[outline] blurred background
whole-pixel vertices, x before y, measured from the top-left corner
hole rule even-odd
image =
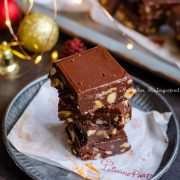
[[[157,89],[166,90],[163,94],[173,107],[176,113],[180,116],[179,112],[180,102],[180,4],[180,0],[80,0],[1,0],[0,3],[0,102],[0,116],[2,120],[9,103],[18,92],[26,85],[39,77],[48,73],[53,61],[78,53],[100,44],[108,49],[117,60],[128,72],[149,84]],[[3,145],[2,139],[0,139],[0,158],[2,163],[0,163],[0,178],[9,179],[25,179],[26,177],[22,175],[11,161]],[[173,178],[174,174],[178,177],[176,170],[180,163],[180,157],[163,179],[169,179]],[[174,91],[171,93],[166,92],[170,89]]]

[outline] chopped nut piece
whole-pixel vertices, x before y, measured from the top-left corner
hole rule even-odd
[[[120,150],[122,154],[124,152],[125,152],[126,149],[124,148]]]
[[[101,130],[97,131],[97,136],[103,136],[108,139],[109,137],[109,136],[105,130]]]
[[[125,124],[125,120],[123,116],[121,119],[122,122],[120,123],[124,125]]]
[[[59,81],[60,87],[62,91],[64,89],[64,85],[63,82]]]
[[[71,130],[69,131],[72,139],[72,142],[76,141],[75,140],[75,133]]]
[[[69,123],[65,122],[64,123],[65,128],[69,125],[67,124]]]
[[[115,103],[117,96],[117,92],[113,92],[107,96],[107,102],[110,104]]]
[[[119,10],[116,14],[117,18],[121,21],[123,21],[125,19],[125,15],[121,12]]]
[[[61,74],[62,83],[63,81],[64,85],[68,85],[67,84],[63,76]]]
[[[128,113],[123,117],[126,118],[130,117],[130,114]]]
[[[101,156],[101,154],[99,152],[94,158],[95,160],[100,158]]]
[[[52,66],[50,73],[51,77],[52,76],[56,74],[56,69],[53,67]]]
[[[105,154],[111,155],[112,153],[112,151],[105,151]]]
[[[135,95],[136,91],[135,89],[131,87],[132,88],[127,89],[124,95],[124,96],[126,99],[130,99],[131,98]]]
[[[70,111],[60,111],[59,113],[60,115],[64,115],[64,116],[68,117],[73,113]]]
[[[101,125],[104,124],[104,121],[100,120],[102,119],[97,119],[96,122],[97,125]]]
[[[149,6],[145,6],[145,11],[147,14],[151,13],[151,8]]]
[[[122,100],[122,104],[126,106],[128,106],[128,100],[124,100],[123,102]]]
[[[124,23],[126,26],[132,29],[134,29],[134,26],[130,21],[126,20],[125,19]]]
[[[71,118],[67,118],[67,121],[70,123],[74,122],[73,121],[73,119]]]
[[[92,149],[95,151],[99,151],[99,149],[95,147]]]
[[[75,97],[71,95],[70,94],[70,99],[73,100],[75,99]]]
[[[110,148],[113,149],[114,147],[114,145],[111,145]]]
[[[126,125],[130,120],[130,117],[126,118],[124,121]]]
[[[51,85],[52,87],[56,87],[59,86],[60,82],[59,79],[55,79],[51,80]]]
[[[88,130],[87,132],[87,136],[90,136],[96,133],[96,130]]]
[[[77,154],[77,153],[75,149],[73,147],[72,151],[76,156]]]
[[[100,100],[96,100],[95,103],[95,108],[98,109],[102,108],[104,106],[102,102]]]
[[[118,122],[117,121],[119,120],[119,116],[117,115],[114,119],[114,121]]]
[[[111,93],[112,93],[112,92],[117,90],[116,86],[115,88],[111,88],[106,91],[102,91],[101,93],[96,95],[96,98],[102,98],[107,95]]]
[[[130,79],[127,81],[127,85],[128,83],[129,85],[133,83],[133,81],[134,80]]]
[[[72,141],[70,140],[66,141],[69,143],[67,144],[72,144]]]
[[[114,135],[117,134],[118,131],[117,128],[114,128],[112,131],[113,136]]]
[[[122,148],[129,148],[129,143],[126,142],[124,143],[119,147]]]

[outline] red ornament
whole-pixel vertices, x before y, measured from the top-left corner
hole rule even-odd
[[[9,16],[10,19],[12,24],[16,22],[17,22],[18,19],[20,15],[20,9],[16,2],[14,1],[16,0],[7,0],[8,4]],[[0,29],[3,28],[7,27],[6,26],[5,21],[6,23],[6,10],[4,0],[0,0]]]
[[[81,39],[77,38],[73,38],[75,39],[69,40],[63,44],[60,54],[60,58],[62,58],[70,56],[81,52],[87,49],[83,42],[82,43]]]

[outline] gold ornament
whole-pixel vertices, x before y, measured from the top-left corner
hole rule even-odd
[[[4,75],[9,76],[15,74],[19,72],[19,65],[15,60],[13,55],[13,51],[10,47],[8,43],[5,41],[0,44],[0,75],[6,76]]]
[[[58,40],[59,32],[58,26],[54,20],[48,16],[41,13],[34,12],[36,13],[28,14],[27,16],[22,22],[19,29],[19,39],[23,45],[26,49],[32,52],[39,53],[45,52],[50,50],[53,48],[57,41]]]

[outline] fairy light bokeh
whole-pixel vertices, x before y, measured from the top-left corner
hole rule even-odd
[[[40,54],[29,56],[23,48],[22,46],[22,42],[19,42],[19,40],[15,33],[14,32],[13,27],[12,29],[11,21],[9,17],[8,2],[8,0],[4,0],[6,13],[6,19],[5,23],[7,27],[8,28],[10,33],[15,41],[14,44],[16,41],[16,46],[19,46],[21,51],[22,52],[12,49],[13,54],[21,59],[26,60],[33,60],[35,64],[38,64],[43,58],[43,53]],[[23,0],[21,1],[25,4],[27,3],[29,4],[29,8],[28,8],[24,18],[28,15],[33,7],[34,3],[34,0]],[[122,36],[127,40],[126,47],[127,49],[132,50],[134,47],[133,43],[122,31]],[[54,50],[51,54],[51,59],[52,61],[56,61],[58,59],[59,55],[57,50]],[[101,7],[104,13],[108,19],[116,25],[116,23],[115,21],[109,13],[102,7]],[[57,12],[57,0],[53,0],[54,10],[54,18],[56,18]],[[73,1],[77,4],[82,4],[82,0],[75,0]],[[32,45],[36,48],[38,48],[36,44]]]

